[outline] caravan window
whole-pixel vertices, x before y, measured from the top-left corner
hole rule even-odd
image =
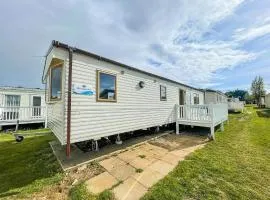
[[[11,107],[19,107],[20,105],[20,97],[21,99],[20,95],[6,95],[5,98],[5,102],[6,106]]]
[[[162,101],[166,101],[167,99],[166,91],[166,87],[161,85],[160,86],[160,100]]]
[[[117,90],[116,86],[117,82],[117,78],[115,74],[113,74],[105,72],[97,71],[97,101],[103,101],[112,102],[116,102],[117,98]]]
[[[50,94],[50,99],[53,100],[59,100],[61,99],[62,89],[62,65],[60,65],[53,67],[51,70],[51,77]]]
[[[193,98],[194,104],[199,104],[199,94],[194,93],[194,97]]]

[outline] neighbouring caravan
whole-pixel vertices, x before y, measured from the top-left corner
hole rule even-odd
[[[213,103],[211,104],[223,103],[227,103],[227,96],[223,93],[219,91],[208,89],[202,91],[206,92],[205,93],[205,102],[206,104],[210,104]]]
[[[140,70],[77,48],[74,48],[54,40],[48,51],[42,79],[46,86],[46,102],[48,106],[48,126],[56,136],[62,145],[67,144],[67,155],[70,156],[70,144],[88,140],[99,140],[100,138],[146,128],[162,126],[171,123],[192,125],[196,126],[196,121],[203,122],[199,125],[210,127],[222,123],[227,119],[226,104],[222,105],[215,110],[208,109],[204,101],[204,93],[200,90],[154,74]],[[217,118],[213,119],[212,114],[216,111]],[[212,128],[210,133],[214,133]]]
[[[233,98],[228,98],[228,110],[233,112],[238,111],[239,111],[243,112],[244,108],[244,102],[239,100],[239,98],[237,98],[231,97]]]
[[[265,106],[266,108],[270,108],[270,93],[266,95],[265,96]]]
[[[34,88],[12,87],[0,87],[0,129],[4,126],[18,124],[16,123],[22,124],[41,123],[45,123],[45,90],[43,89]]]

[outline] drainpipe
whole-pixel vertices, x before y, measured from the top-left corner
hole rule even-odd
[[[72,64],[73,54],[73,50],[70,46],[69,48],[69,66],[68,83],[68,94],[67,111],[67,132],[66,149],[66,155],[69,159],[71,150],[70,145],[70,141],[71,123],[71,106],[72,84]]]

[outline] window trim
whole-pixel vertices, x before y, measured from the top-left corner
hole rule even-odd
[[[160,85],[160,101],[167,101],[167,90],[166,86],[162,85]],[[165,88],[165,98],[162,97],[161,89],[164,88]]]
[[[5,107],[21,107],[21,95],[19,94],[5,94],[4,99],[4,103]],[[15,105],[8,106],[7,103],[7,96],[11,96],[15,97],[13,96],[19,97],[19,106],[13,106]],[[14,101],[13,102],[14,104]]]
[[[195,105],[199,105],[200,103],[200,97],[198,96],[201,96],[197,93],[193,93],[193,104]],[[196,101],[194,100],[197,99]]]
[[[32,98],[32,105],[30,106],[33,106],[34,102],[34,98],[36,97],[40,97],[40,106],[34,106],[37,107],[41,107],[42,105],[42,99],[41,95],[33,95]]]
[[[56,65],[50,67],[50,81],[49,96],[49,101],[52,102],[57,102],[62,100],[63,90],[62,86],[63,82],[62,84],[63,80],[63,63],[60,63]],[[61,78],[60,85],[61,93],[60,98],[54,99],[53,100],[51,93],[52,95],[52,70],[56,68],[61,68]]]
[[[109,102],[116,103],[117,101],[117,96],[118,98],[117,91],[118,93],[117,88],[117,78],[118,80],[117,74],[110,72],[102,70],[97,70],[96,77],[96,102]],[[100,84],[100,75],[101,73],[114,76],[115,78],[115,99],[112,100],[108,99],[101,99],[99,98]]]

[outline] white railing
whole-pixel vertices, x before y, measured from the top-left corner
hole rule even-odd
[[[181,120],[199,121],[210,121],[211,119],[209,107],[206,105],[177,105],[178,109],[178,119]]]
[[[228,119],[228,106],[225,102],[221,104],[217,104],[201,105],[176,105],[176,120],[181,121],[192,122],[196,123],[197,122],[205,122],[211,124],[216,124],[220,122],[224,121]]]
[[[0,107],[0,122],[3,121],[8,122],[20,120],[19,121],[28,121],[40,120],[45,119],[46,113],[46,107],[37,107],[34,106],[30,107]]]
[[[244,108],[244,102],[238,101],[240,102],[236,102],[230,101],[232,102],[228,102],[228,109],[231,110],[243,110]]]
[[[216,125],[223,122],[224,121],[228,120],[228,104],[226,103],[222,103],[220,104],[212,104],[211,103],[210,108],[212,111],[212,122],[215,126]]]

